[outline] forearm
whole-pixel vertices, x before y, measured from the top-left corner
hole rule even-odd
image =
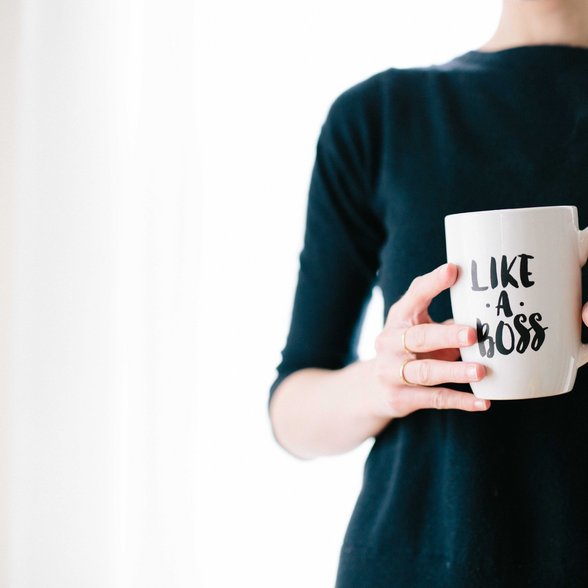
[[[286,451],[299,458],[308,459],[319,456],[345,453],[381,431],[391,420],[387,417],[378,416],[373,409],[374,388],[376,384],[373,367],[374,360],[356,362],[337,371],[318,368],[306,368],[293,373],[285,379],[276,390],[270,406],[270,416],[275,438]]]

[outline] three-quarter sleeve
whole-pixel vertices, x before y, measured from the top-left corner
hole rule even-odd
[[[308,367],[335,369],[341,368],[358,359],[357,345],[365,311],[377,279],[380,253],[385,237],[385,226],[382,209],[375,204],[379,150],[379,134],[373,130],[374,108],[364,99],[365,87],[357,86],[346,91],[334,101],[322,126],[316,147],[316,155],[309,186],[303,246],[299,256],[299,269],[288,335],[277,370],[277,376],[270,388],[268,406],[278,385],[292,372]]]

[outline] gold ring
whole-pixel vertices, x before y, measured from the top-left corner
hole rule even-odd
[[[407,363],[414,360],[412,358],[408,358],[403,361],[400,367],[400,378],[405,385],[412,386],[416,385],[406,379],[404,373],[404,369]]]
[[[411,354],[415,353],[415,352],[407,347],[405,339],[407,331],[408,331],[410,327],[407,327],[402,333],[402,345],[405,351]]]

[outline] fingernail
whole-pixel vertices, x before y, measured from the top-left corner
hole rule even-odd
[[[447,267],[447,263],[444,264],[438,268],[438,273],[443,276],[446,271],[448,266]]]
[[[486,400],[482,399],[477,399],[474,404],[475,404],[475,407],[479,409],[486,409],[487,407],[487,405]]]
[[[469,366],[467,369],[468,378],[477,380],[478,378],[477,366]]]
[[[458,339],[460,343],[466,345],[468,344],[469,336],[469,329],[467,328],[463,328],[465,329],[461,329],[458,333]]]

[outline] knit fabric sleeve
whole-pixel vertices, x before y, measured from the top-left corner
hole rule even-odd
[[[377,279],[380,251],[385,238],[385,226],[382,212],[375,205],[380,136],[373,121],[377,116],[372,80],[347,89],[332,103],[319,135],[308,195],[303,246],[299,256],[299,268],[288,335],[277,370],[277,376],[270,388],[268,407],[278,385],[292,372],[309,367],[339,369],[358,359],[357,346],[365,311]]]

